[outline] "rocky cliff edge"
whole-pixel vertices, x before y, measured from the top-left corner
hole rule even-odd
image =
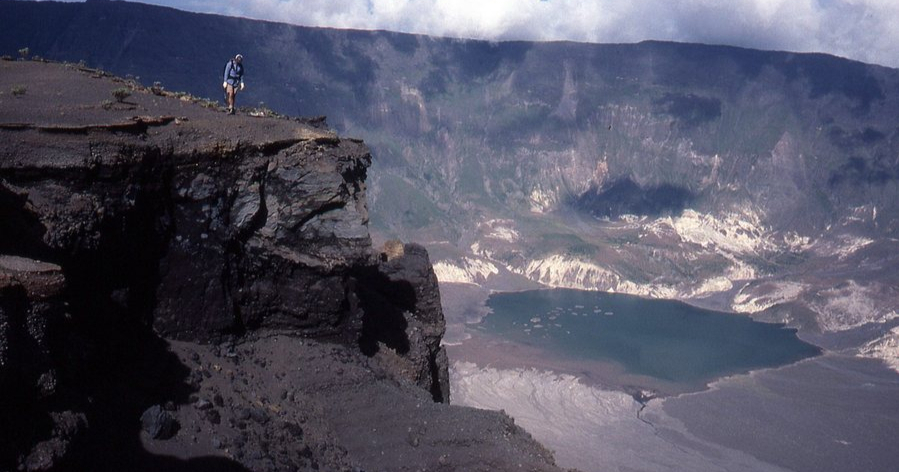
[[[383,252],[373,251],[367,225],[365,177],[372,158],[362,141],[339,138],[318,120],[287,119],[263,109],[245,109],[235,117],[224,114],[215,102],[141,85],[76,65],[0,61],[0,286],[0,389],[3,393],[0,470],[474,470],[553,470],[551,456],[503,415],[440,405],[449,400],[446,353],[439,343],[445,329],[436,280],[425,250],[419,246],[394,243]]]

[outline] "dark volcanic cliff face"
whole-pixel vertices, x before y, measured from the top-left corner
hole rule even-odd
[[[371,247],[365,224],[367,219],[364,195],[365,170],[369,162],[366,148],[357,142],[323,137],[300,143],[285,142],[235,149],[200,157],[200,161],[171,170],[170,193],[150,198],[170,202],[163,231],[168,231],[168,244],[161,259],[154,325],[164,335],[194,338],[200,333],[239,332],[260,327],[288,329],[314,335],[338,335],[352,329],[349,282],[355,269],[369,264]],[[206,313],[208,318],[197,320],[188,313]]]
[[[302,412],[305,407],[321,409],[329,378],[315,375],[323,370],[342,375],[355,386],[347,401],[364,402],[386,381],[401,395],[446,402],[449,398],[446,354],[440,344],[444,329],[437,281],[424,248],[396,243],[386,256],[373,251],[369,235],[365,179],[371,156],[364,144],[302,121],[262,116],[228,116],[190,97],[152,91],[93,70],[32,62],[0,62],[0,91],[27,84],[26,92],[0,95],[0,255],[0,388],[3,394],[0,466],[39,470],[51,467],[86,467],[92,469],[243,470],[240,463],[254,470],[345,468],[375,456],[367,445],[344,442],[339,436],[355,424],[351,418]],[[333,355],[309,354],[308,381],[291,368],[290,341],[265,341],[269,354],[249,357],[261,339],[279,335],[308,338],[310,352],[330,352],[319,341],[339,342]],[[271,412],[247,416],[246,409],[267,399],[280,383],[304,392],[302,404],[278,397],[279,422],[270,421]],[[171,462],[146,451],[186,458],[219,454],[225,441],[235,450],[260,451],[228,461]],[[522,436],[521,451],[539,451],[539,462],[550,468],[546,453]],[[237,354],[263,370],[253,373],[241,366]],[[237,395],[229,384],[237,377],[248,389]],[[390,415],[391,399],[378,399],[382,414]],[[122,100],[110,100],[118,87],[131,94]],[[435,451],[418,459],[428,462],[448,453]],[[170,443],[142,446],[140,442],[173,438]],[[265,364],[280,364],[277,374],[264,371]],[[478,413],[462,412],[487,423],[494,421]],[[209,354],[209,364],[200,363],[197,352]],[[165,339],[185,341],[171,349]],[[388,431],[401,425],[384,419]],[[215,414],[206,412],[215,396]],[[222,374],[225,359],[234,364]],[[190,404],[202,417],[192,417]],[[142,418],[144,433],[135,430]]]
[[[174,100],[141,93],[112,112],[102,109],[100,96],[91,110],[74,112],[61,123],[23,122],[18,116],[3,116],[8,144],[0,156],[5,200],[2,250],[58,262],[66,272],[74,293],[91,292],[83,304],[110,297],[130,311],[143,313],[162,335],[206,340],[259,327],[289,329],[313,335],[336,335],[353,330],[348,284],[355,270],[372,265],[363,182],[370,158],[363,144],[286,120],[267,120],[266,136],[253,136],[252,118],[238,118],[229,123],[215,123],[185,107],[167,108]],[[23,118],[40,119],[45,107],[76,108],[75,103],[52,105],[43,101],[50,94],[37,90],[9,105],[18,105]],[[86,88],[94,78],[75,72],[68,93]],[[156,112],[172,114],[131,118],[155,105],[145,101],[160,102]],[[44,70],[61,66],[37,67]]]

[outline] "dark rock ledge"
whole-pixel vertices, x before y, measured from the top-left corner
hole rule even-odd
[[[424,248],[396,243],[383,255],[371,248],[364,182],[371,157],[362,141],[340,138],[316,121],[223,114],[210,102],[149,89],[103,74],[58,64],[0,61],[0,245],[0,395],[0,470],[554,470],[551,455],[503,415],[444,405],[449,399],[446,353],[439,343],[445,329],[436,280]],[[110,102],[112,91],[125,86],[132,92],[125,100]],[[7,93],[22,83],[26,93]]]

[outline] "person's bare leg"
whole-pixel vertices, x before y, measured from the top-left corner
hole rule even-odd
[[[235,102],[236,90],[234,86],[228,85],[226,91],[228,111],[230,113],[234,113],[234,106]]]

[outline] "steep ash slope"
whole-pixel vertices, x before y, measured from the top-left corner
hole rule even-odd
[[[0,468],[32,470],[313,470],[459,468],[517,469],[554,470],[551,456],[504,416],[433,403],[448,400],[446,355],[439,343],[445,329],[436,280],[424,248],[396,243],[384,255],[373,251],[369,235],[365,179],[371,156],[361,141],[342,139],[318,123],[267,116],[227,116],[210,103],[141,86],[97,71],[69,65],[2,61],[0,71],[0,269],[0,387],[4,400],[0,414]]]

